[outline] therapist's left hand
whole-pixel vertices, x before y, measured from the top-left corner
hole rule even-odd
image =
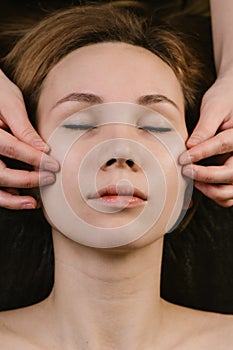
[[[216,81],[205,94],[202,100],[200,116],[199,122],[188,140],[186,144],[188,151],[182,154],[179,159],[180,164],[183,165],[183,174],[193,178],[195,187],[208,197],[212,199],[221,206],[226,207],[233,206],[233,77],[225,77],[216,79]],[[217,155],[217,165],[212,165],[206,166],[194,164],[200,160]]]

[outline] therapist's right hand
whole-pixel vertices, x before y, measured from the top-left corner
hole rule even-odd
[[[57,161],[47,154],[49,152],[49,148],[32,126],[28,118],[22,94],[18,87],[9,80],[0,69],[0,207],[17,210],[24,209],[31,209],[36,208],[38,204],[36,199],[32,196],[28,195],[20,195],[20,189],[27,189],[45,185],[52,184],[55,180],[55,174],[59,169],[59,165]],[[4,162],[2,156],[20,161],[44,170],[36,171],[19,170],[8,168]]]

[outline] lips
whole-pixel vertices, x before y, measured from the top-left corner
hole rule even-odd
[[[135,197],[145,201],[146,199],[147,201],[147,196],[140,190],[137,188],[129,186],[121,185],[115,186],[117,185],[110,185],[108,186],[103,188],[98,191],[97,193],[90,197],[91,199],[109,197]]]
[[[101,189],[95,194],[92,196],[88,196],[90,197],[88,199],[92,200],[97,201],[103,205],[111,206],[119,208],[124,207],[132,207],[143,204],[147,200],[147,196],[140,190],[137,188],[129,186],[123,185],[110,185]]]

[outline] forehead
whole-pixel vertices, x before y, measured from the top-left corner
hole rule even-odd
[[[183,95],[180,84],[173,71],[168,65],[152,52],[141,47],[119,42],[111,42],[94,44],[80,48],[70,53],[54,66],[47,76],[43,84],[39,101],[39,110],[45,103],[47,106],[66,95],[74,91],[82,91],[94,93],[103,96],[105,102],[134,102],[137,96],[155,93],[160,94],[166,94],[168,98],[173,99],[178,105],[183,106]]]

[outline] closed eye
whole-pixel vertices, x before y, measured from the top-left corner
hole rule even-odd
[[[159,133],[163,133],[172,131],[172,128],[166,127],[160,127],[146,126],[142,126],[144,127],[140,127],[139,129],[151,132]]]
[[[95,126],[88,124],[66,124],[62,126],[67,129],[78,130],[90,130],[96,128]]]
[[[82,131],[95,129],[97,127],[90,124],[66,124],[62,126],[65,127],[63,128],[74,130],[82,130]],[[140,130],[149,131],[149,132],[158,133],[163,133],[172,131],[172,128],[166,127],[160,127],[146,126],[142,126],[144,127],[139,127]]]

